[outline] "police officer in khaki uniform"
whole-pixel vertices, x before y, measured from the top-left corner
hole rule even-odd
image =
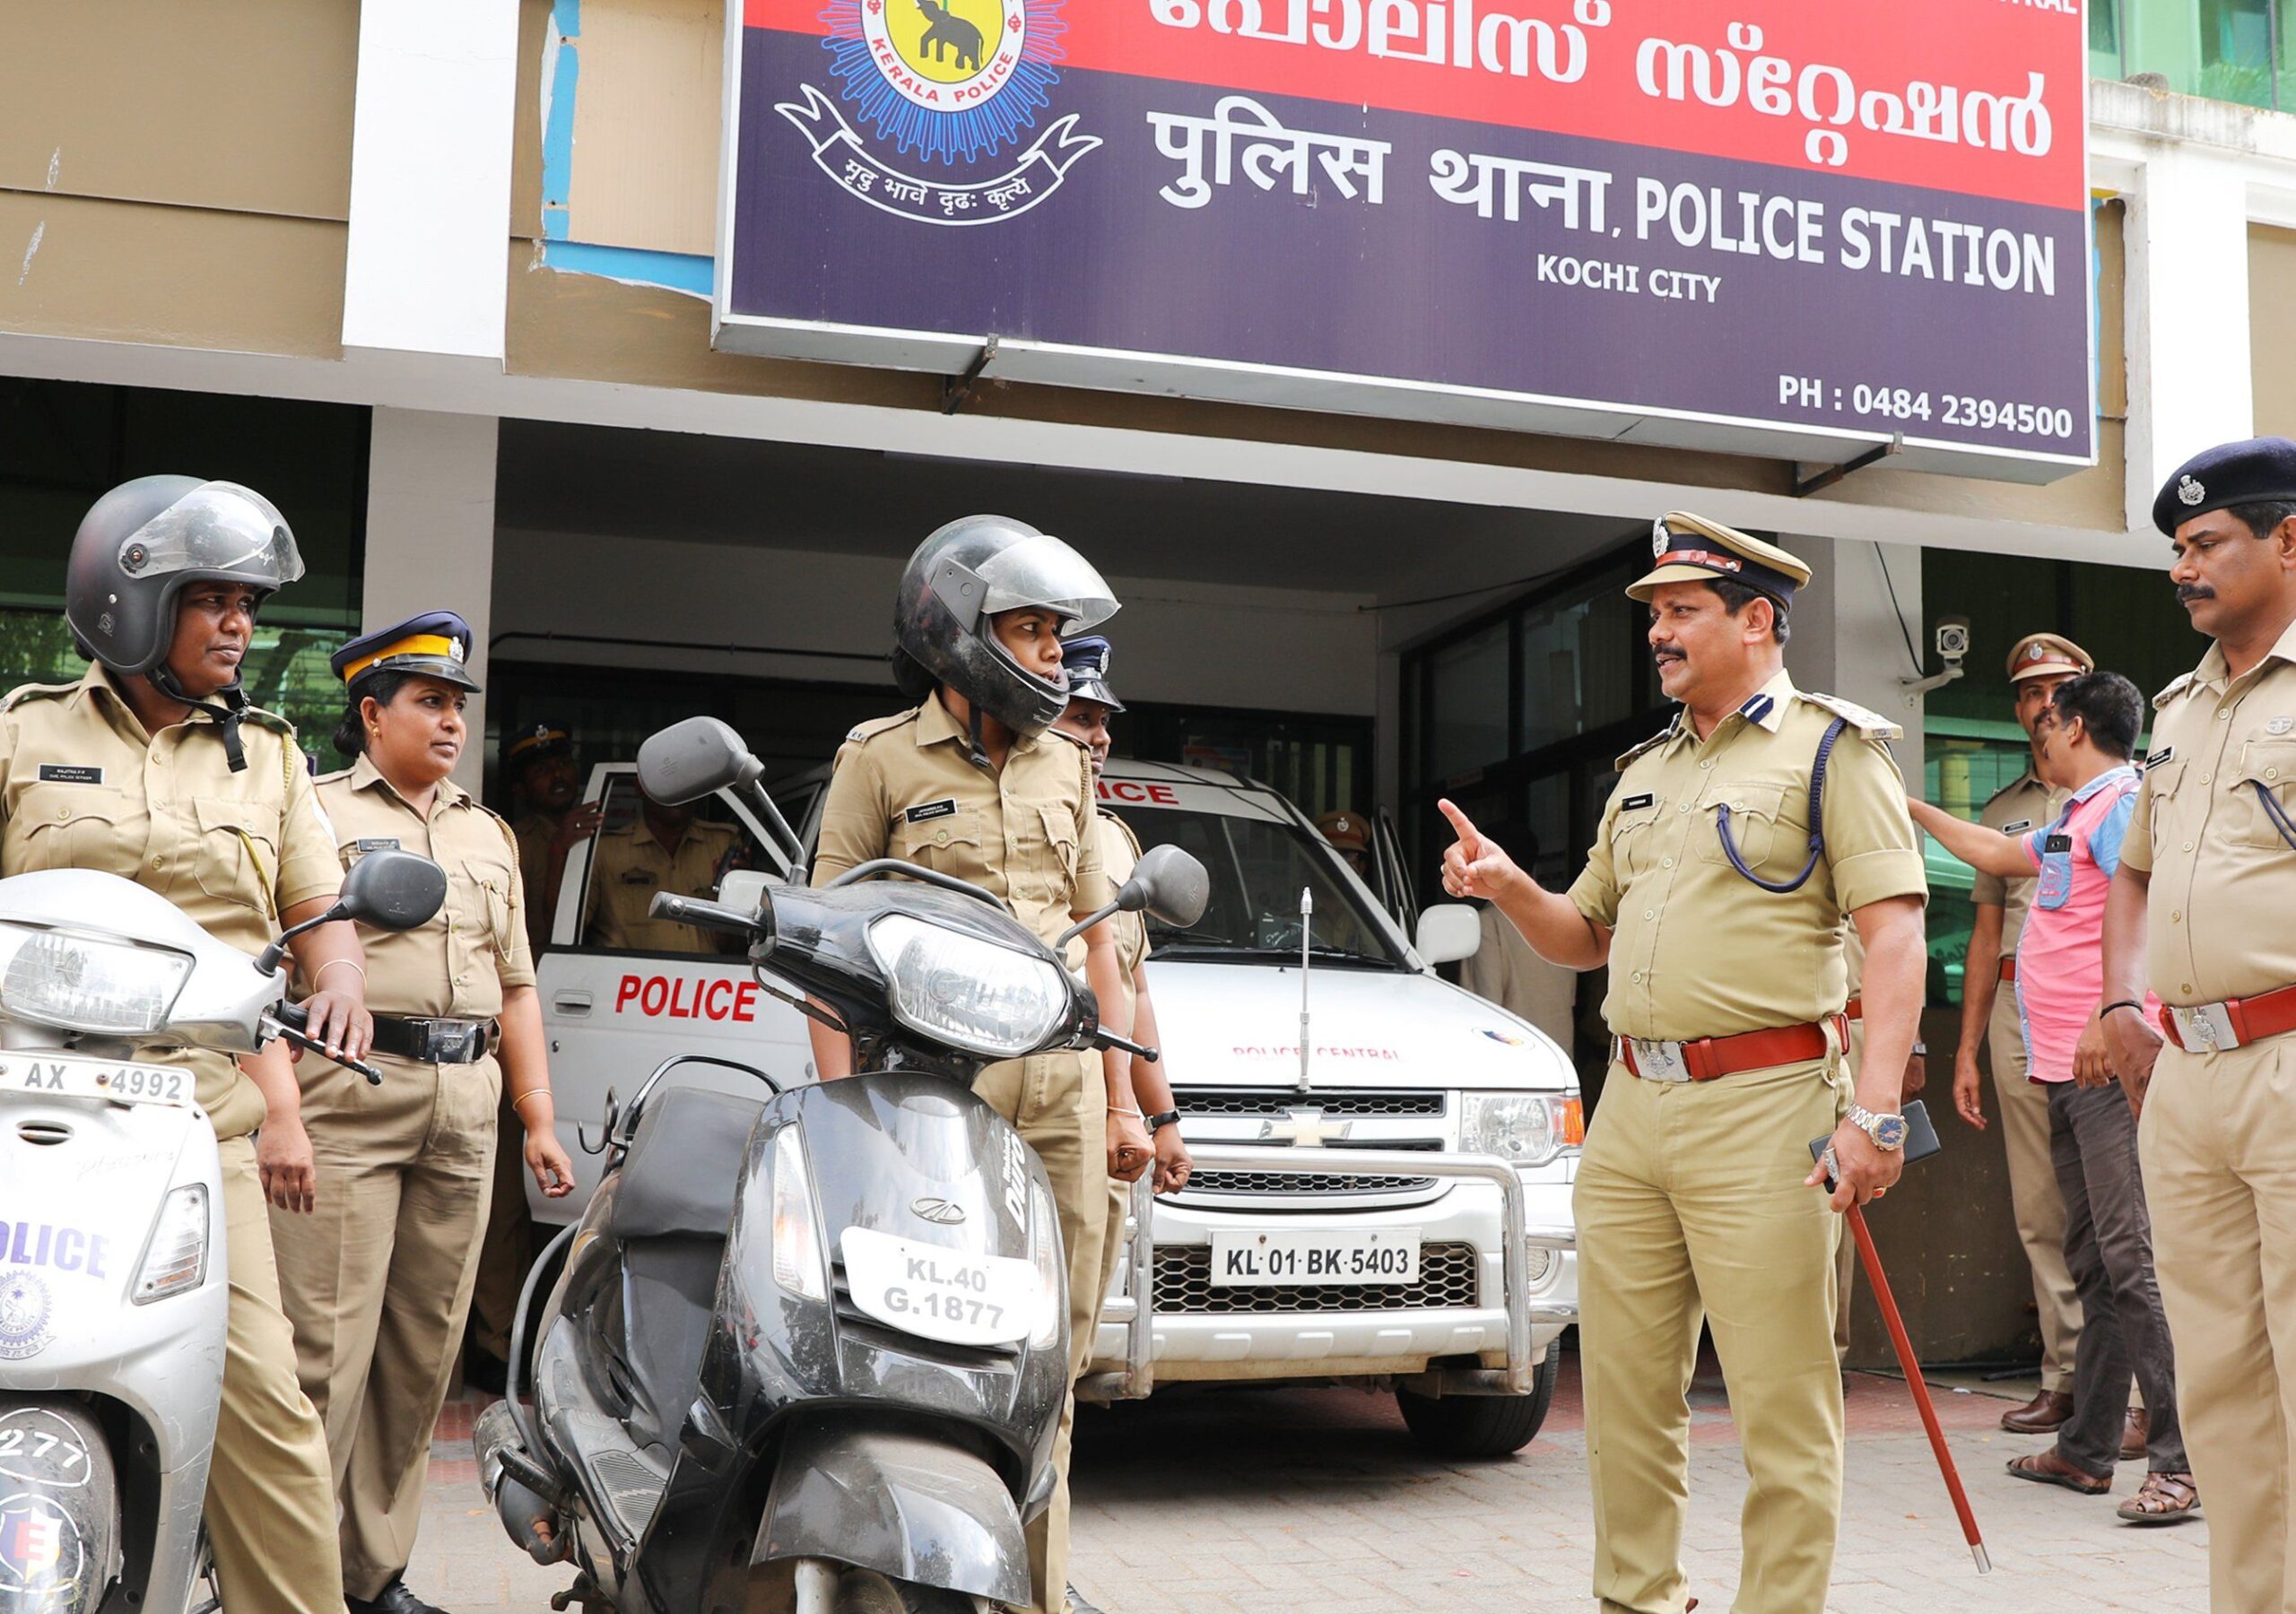
[[[375,1013],[374,1059],[386,1078],[378,1087],[328,1061],[303,1062],[303,1106],[319,1174],[317,1212],[300,1219],[273,1213],[283,1295],[295,1333],[300,1381],[324,1421],[340,1508],[344,1590],[352,1614],[435,1614],[403,1581],[419,1523],[430,1443],[459,1348],[492,1178],[497,1103],[507,1069],[511,1105],[526,1124],[526,1164],[553,1198],[571,1191],[572,1166],[554,1135],[542,1027],[524,924],[516,846],[508,826],[448,778],[465,743],[470,629],[454,612],[423,614],[345,644],[331,659],[351,701],[335,745],[355,763],[317,784],[346,869],[378,849],[406,849],[433,859],[448,872],[448,896],[439,915],[420,929],[378,937],[366,956],[368,1001]]]
[[[915,708],[854,729],[839,751],[825,801],[813,876],[817,885],[874,858],[898,857],[982,885],[1049,944],[1072,923],[1113,900],[1102,862],[1090,759],[1080,744],[1051,729],[1066,699],[1058,636],[1065,627],[1095,627],[1118,608],[1100,576],[1066,544],[1011,518],[981,515],[955,521],[929,536],[910,559],[896,597],[894,677]],[[1153,1158],[1123,1054],[1111,1049],[1100,1056],[1057,1053],[987,1066],[974,1090],[1012,1121],[1041,1158],[1056,1199],[1069,1272],[1071,1380],[1089,1357],[1098,1310],[1109,1176],[1136,1180]],[[1068,1550],[1067,1467],[1074,1406],[1072,1393],[1055,1441],[1057,1481],[1048,1508],[1029,1525],[1034,1607],[1039,1614],[1063,1614]],[[1086,933],[1085,973],[1110,1032],[1130,1030],[1112,928],[1106,921]],[[815,1066],[823,1080],[850,1072],[848,1041],[813,1023]]]
[[[1576,1178],[1586,1413],[1596,1523],[1595,1592],[1605,1614],[1683,1614],[1688,1594],[1679,1551],[1687,1502],[1688,1388],[1702,1317],[1712,1327],[1751,1482],[1744,1514],[1739,1614],[1822,1614],[1839,1523],[1843,1435],[1841,1388],[1832,1341],[1837,1210],[1883,1194],[1903,1167],[1899,1093],[1923,994],[1923,863],[1884,720],[1846,702],[1796,690],[1782,666],[1787,608],[1810,571],[1791,554],[1720,525],[1676,511],[1655,525],[1656,568],[1627,591],[1648,607],[1660,684],[1683,707],[1668,729],[1626,756],[1586,868],[1567,895],[1542,889],[1446,802],[1459,840],[1445,853],[1446,889],[1493,900],[1547,959],[1581,969],[1609,965],[1605,1018],[1621,1041]],[[1848,1089],[1844,915],[1864,937],[1866,1062]],[[1830,1133],[1835,1190],[1829,1199],[1807,1146]]]
[[[65,618],[93,664],[78,684],[18,689],[0,708],[0,873],[78,867],[122,874],[160,893],[220,940],[254,955],[290,924],[326,911],[341,885],[334,840],[289,725],[249,705],[238,680],[260,603],[304,568],[278,509],[246,487],[180,476],[148,476],[122,484],[92,506],[74,540]],[[229,1327],[205,1515],[222,1594],[233,1614],[341,1614],[341,1581],[326,1450],[319,1419],[297,1383],[292,1333],[281,1308],[265,1201],[306,1212],[312,1207],[313,1155],[300,1123],[294,1071],[276,1044],[242,1068],[222,1055],[187,1050],[178,1060],[196,1073],[196,1097],[219,1137],[230,1278]],[[311,1035],[354,1058],[365,1053],[371,1028],[362,1004],[361,951],[349,924],[327,924],[291,944],[308,983]]]
[[[2178,1362],[2178,1403],[2187,1447],[2209,1513],[2212,1608],[2219,1614],[2260,1614],[2296,1608],[2296,1554],[2292,1553],[2291,1435],[2296,1421],[2296,442],[2269,437],[2220,446],[2191,459],[2161,486],[2152,512],[2177,557],[2170,575],[2196,629],[2214,641],[2196,667],[2155,698],[2151,753],[2106,910],[2103,1026],[2113,1064],[2139,1117],[2139,1150],[2152,1230],[2155,1266]],[[2148,1020],[2140,1004],[2148,985],[2168,1007],[2161,1025]]]
[[[720,950],[717,941],[692,926],[653,917],[648,909],[657,892],[709,898],[741,852],[740,833],[731,825],[698,820],[691,806],[667,806],[641,797],[639,811],[628,825],[603,831],[596,843],[590,882],[594,896],[588,929],[591,945],[649,952],[710,952]]]
[[[2052,1433],[2071,1416],[2073,1370],[2083,1314],[2063,1250],[2066,1212],[2050,1156],[2047,1089],[2027,1080],[2024,1035],[2014,989],[2017,941],[2035,889],[2032,880],[2008,881],[1980,870],[1971,886],[1976,919],[1965,957],[1961,1034],[1954,1068],[1954,1104],[1963,1121],[1980,1129],[1988,1124],[1980,1094],[1979,1044],[1988,1044],[2019,1237],[2029,1260],[2043,1351],[2040,1390],[2032,1401],[2003,1413],[2001,1427],[2013,1433]],[[2018,721],[2029,738],[2058,684],[2093,669],[2093,658],[2068,638],[2037,632],[2019,640],[2006,657]],[[2032,767],[1987,801],[1979,821],[1985,827],[2014,836],[2051,823],[2066,803],[2066,794],[2043,784]]]

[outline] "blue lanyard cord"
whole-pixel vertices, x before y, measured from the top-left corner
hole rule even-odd
[[[1778,894],[1788,894],[1800,889],[1810,878],[1824,851],[1822,814],[1824,781],[1831,751],[1846,726],[1846,720],[1837,717],[1823,733],[1815,754],[1809,793],[1808,813],[1810,822],[1809,857],[1800,872],[1787,881],[1774,882],[1761,878],[1745,863],[1729,831],[1730,805],[1726,803],[1718,803],[1717,828],[1720,844],[1727,860],[1743,877],[1761,889]]]
[[[2279,836],[2292,850],[2296,850],[2296,822],[2279,803],[2263,782],[2252,779],[2248,781],[2255,790],[2262,808]]]

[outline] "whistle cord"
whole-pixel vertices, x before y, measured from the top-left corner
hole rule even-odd
[[[1808,844],[1809,856],[1799,873],[1780,883],[1761,879],[1746,864],[1729,830],[1730,805],[1726,803],[1717,803],[1717,832],[1727,861],[1743,877],[1758,887],[1776,894],[1789,894],[1800,889],[1810,878],[1824,851],[1822,817],[1823,785],[1831,750],[1846,727],[1846,720],[1839,717],[1833,720],[1820,741],[1813,763],[1808,802],[1808,813],[1811,828]]]

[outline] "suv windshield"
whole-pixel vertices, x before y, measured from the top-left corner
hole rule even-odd
[[[1159,956],[1184,958],[1299,956],[1300,946],[1300,893],[1303,886],[1312,892],[1312,946],[1316,960],[1393,968],[1407,968],[1403,958],[1371,919],[1360,896],[1344,884],[1333,866],[1335,855],[1307,830],[1291,823],[1178,809],[1113,809],[1103,803],[1103,811],[1117,811],[1136,832],[1144,848],[1174,843],[1201,860],[1210,875],[1210,901],[1199,924],[1182,932],[1150,920],[1151,942]]]

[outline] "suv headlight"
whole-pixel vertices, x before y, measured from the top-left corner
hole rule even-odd
[[[1462,1150],[1493,1155],[1521,1167],[1543,1167],[1583,1142],[1584,1128],[1580,1095],[1573,1089],[1558,1093],[1499,1092],[1462,1094]]]
[[[898,1019],[911,1028],[948,1042],[970,1053],[1001,1058],[1017,1057],[1037,1050],[1069,1010],[1069,989],[1054,962],[959,933],[909,915],[891,913],[873,922],[866,935],[870,950],[890,982],[891,1009]]]
[[[190,954],[66,930],[0,924],[0,1004],[12,1015],[61,1028],[110,1035],[148,1034],[161,1029],[195,966]]]

